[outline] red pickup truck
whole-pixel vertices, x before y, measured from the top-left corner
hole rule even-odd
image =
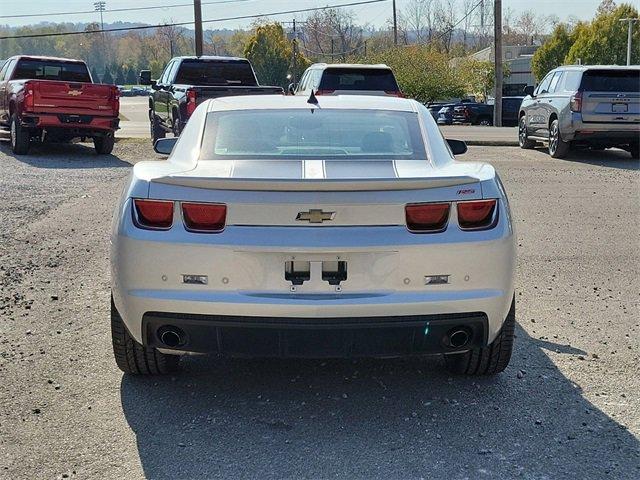
[[[11,147],[15,154],[27,154],[31,141],[46,141],[66,142],[78,138],[92,138],[97,154],[110,154],[114,144],[114,132],[118,129],[119,119],[119,92],[115,85],[94,84],[86,64],[82,61],[59,58],[32,56],[14,56],[5,61],[0,70],[0,127],[10,131]]]

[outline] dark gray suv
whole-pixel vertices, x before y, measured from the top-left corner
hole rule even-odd
[[[547,143],[550,156],[556,158],[564,158],[574,146],[585,146],[594,149],[617,147],[628,150],[636,160],[639,156],[640,132],[640,66],[561,66],[549,72],[535,89],[528,87],[527,94],[521,105],[519,115],[519,144],[521,148],[533,148],[538,141]]]

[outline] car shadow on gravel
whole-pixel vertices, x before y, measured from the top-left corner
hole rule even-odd
[[[625,428],[585,399],[579,386],[566,379],[543,350],[555,348],[549,341],[542,346],[519,327],[516,350],[510,368],[494,378],[453,377],[445,373],[438,358],[420,359],[337,361],[258,360],[223,360],[207,357],[184,358],[181,373],[171,378],[122,376],[121,401],[126,419],[136,436],[139,457],[146,476],[153,479],[202,478],[475,478],[486,475],[490,478],[638,478],[640,474],[640,442]],[[629,402],[615,395],[611,402]]]
[[[640,161],[632,158],[627,150],[615,149],[595,150],[585,149],[575,149],[570,151],[567,157],[563,159],[554,159],[549,157],[550,160],[557,162],[569,162],[580,163],[610,168],[626,170],[640,170]],[[546,148],[539,147],[535,149],[548,156],[548,152]]]
[[[34,144],[29,150],[28,155],[15,155],[7,142],[0,142],[0,152],[13,158],[18,161],[37,168],[50,169],[77,169],[123,167],[131,167],[131,164],[122,160],[113,154],[105,155],[97,155],[92,144],[83,144],[79,143],[67,144],[54,143]]]

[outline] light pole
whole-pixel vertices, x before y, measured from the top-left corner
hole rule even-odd
[[[625,18],[618,21],[623,22],[628,22],[628,29],[627,52],[627,66],[631,65],[632,38],[633,23],[640,20],[637,18]]]
[[[106,7],[106,1],[98,1],[94,2],[94,10],[100,12],[101,30],[104,30],[103,17],[103,12],[105,11]]]

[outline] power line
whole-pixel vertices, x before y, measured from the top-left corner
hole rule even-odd
[[[202,23],[215,23],[227,21],[249,19],[298,13],[304,13],[314,11],[324,10],[332,8],[341,8],[345,7],[386,2],[391,0],[364,0],[341,4],[328,5],[321,7],[311,7],[303,9],[296,9],[284,11],[220,18],[207,20],[203,20]],[[113,32],[139,30],[151,29],[165,27],[192,25],[192,21],[187,22],[181,22],[139,26],[135,27],[126,27],[85,31],[63,32],[24,35],[4,36],[0,36],[0,40],[12,39],[50,37],[75,35],[105,33]]]
[[[140,11],[145,10],[162,9],[184,7],[193,7],[193,3],[185,3],[183,4],[161,5],[156,6],[134,7],[111,9],[103,9],[102,11],[106,13],[116,12]],[[89,11],[57,12],[31,14],[9,15],[4,15],[0,16],[0,19],[13,18],[26,18],[33,17],[71,15],[90,14],[95,12],[95,10]],[[242,3],[256,0],[214,0],[216,1],[202,2],[202,5],[237,3]]]

